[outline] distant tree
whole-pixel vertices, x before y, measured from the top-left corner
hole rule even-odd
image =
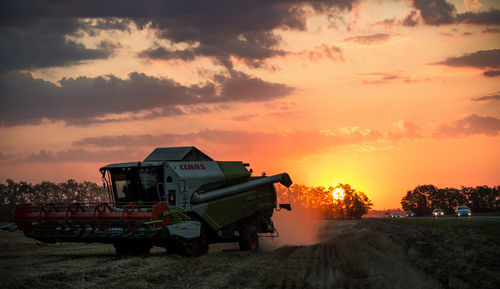
[[[401,201],[402,208],[405,210],[412,210],[418,215],[427,215],[431,213],[434,208],[441,208],[448,214],[452,214],[457,206],[466,205],[470,207],[473,212],[483,212],[496,211],[500,210],[500,186],[492,187],[485,186],[471,187],[462,187],[461,189],[449,188],[439,189],[432,185],[423,185],[415,187],[412,191],[408,191]]]
[[[279,202],[286,203],[290,203],[294,206],[298,206],[306,208],[314,215],[324,218],[331,219],[348,219],[359,218],[368,212],[373,205],[372,201],[363,193],[357,191],[347,184],[341,184],[336,187],[311,187],[294,184],[289,188],[279,185],[276,186],[278,194]],[[338,186],[344,190],[344,198],[337,200],[333,199],[332,193]]]
[[[342,209],[344,213],[342,218],[353,219],[360,218],[369,211],[369,209],[373,206],[373,202],[363,193],[355,190],[348,184],[341,184],[337,187],[341,187],[344,191],[344,197],[338,201],[341,205]]]
[[[436,187],[432,185],[422,185],[416,187],[412,191],[408,191],[406,195],[403,198],[401,202],[402,208],[405,210],[410,210],[414,211],[416,215],[426,215],[432,213],[431,202],[429,197],[433,192],[438,191]]]

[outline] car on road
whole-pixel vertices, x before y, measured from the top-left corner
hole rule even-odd
[[[414,212],[410,210],[408,211],[406,211],[406,217],[415,217],[416,216]]]
[[[433,216],[435,217],[444,216],[444,213],[442,209],[434,209],[432,213]]]
[[[471,210],[466,206],[458,206],[455,210],[455,214],[457,217],[464,216],[471,216]]]
[[[391,217],[396,218],[402,218],[402,217],[401,213],[395,213],[391,215],[393,216]]]

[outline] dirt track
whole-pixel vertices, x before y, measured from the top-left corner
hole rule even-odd
[[[495,240],[476,234],[469,229],[451,230],[410,226],[390,220],[365,219],[356,221],[334,221],[326,223],[318,234],[320,242],[309,246],[284,246],[272,251],[270,242],[263,244],[263,251],[257,254],[235,251],[222,251],[220,247],[212,246],[209,254],[196,259],[166,253],[160,248],[154,248],[151,255],[138,257],[118,257],[110,245],[88,244],[37,245],[33,240],[25,238],[20,231],[12,233],[0,232],[0,258],[1,288],[42,287],[63,288],[232,288],[497,288],[500,283],[500,246]],[[454,238],[455,234],[463,238]]]

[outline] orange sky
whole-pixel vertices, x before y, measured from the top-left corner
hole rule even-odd
[[[444,0],[362,1],[326,1],[322,9],[310,5],[309,1],[299,1],[295,4],[273,4],[258,1],[251,7],[208,8],[195,6],[193,13],[173,6],[155,15],[143,14],[149,24],[141,27],[128,9],[94,14],[87,11],[98,10],[98,2],[89,1],[89,8],[82,12],[77,4],[73,10],[55,5],[40,9],[36,15],[59,15],[58,21],[77,20],[77,28],[46,25],[48,30],[41,29],[45,22],[31,28],[16,24],[16,20],[34,16],[15,5],[7,9],[8,25],[1,27],[3,68],[0,72],[0,180],[61,181],[68,179],[100,181],[98,168],[109,163],[143,160],[155,147],[193,145],[217,160],[240,160],[251,163],[256,174],[288,172],[294,182],[311,186],[327,186],[346,183],[366,193],[377,209],[400,207],[400,200],[406,191],[423,184],[452,187],[500,184],[500,3],[496,1],[456,1]],[[34,57],[23,57],[24,50],[15,47],[24,41],[33,46]],[[37,46],[44,47],[55,45],[47,52]],[[352,3],[351,8],[338,3]]]

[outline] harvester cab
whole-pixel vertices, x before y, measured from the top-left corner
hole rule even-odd
[[[225,162],[215,161],[194,147],[174,147],[172,148],[157,148],[142,162],[134,162],[111,164],[100,169],[110,201],[106,203],[92,204],[73,203],[69,204],[25,204],[17,206],[14,219],[19,228],[23,230],[27,236],[45,242],[94,242],[113,243],[118,253],[147,253],[152,246],[166,247],[168,252],[183,252],[189,255],[196,256],[207,252],[209,243],[230,242],[239,242],[241,250],[257,250],[259,234],[274,233],[275,229],[271,217],[278,204],[274,184],[279,182],[288,187],[292,182],[288,174],[284,173],[272,176],[253,177],[247,168],[248,164],[237,161]],[[288,204],[280,204],[280,208],[291,209]]]

